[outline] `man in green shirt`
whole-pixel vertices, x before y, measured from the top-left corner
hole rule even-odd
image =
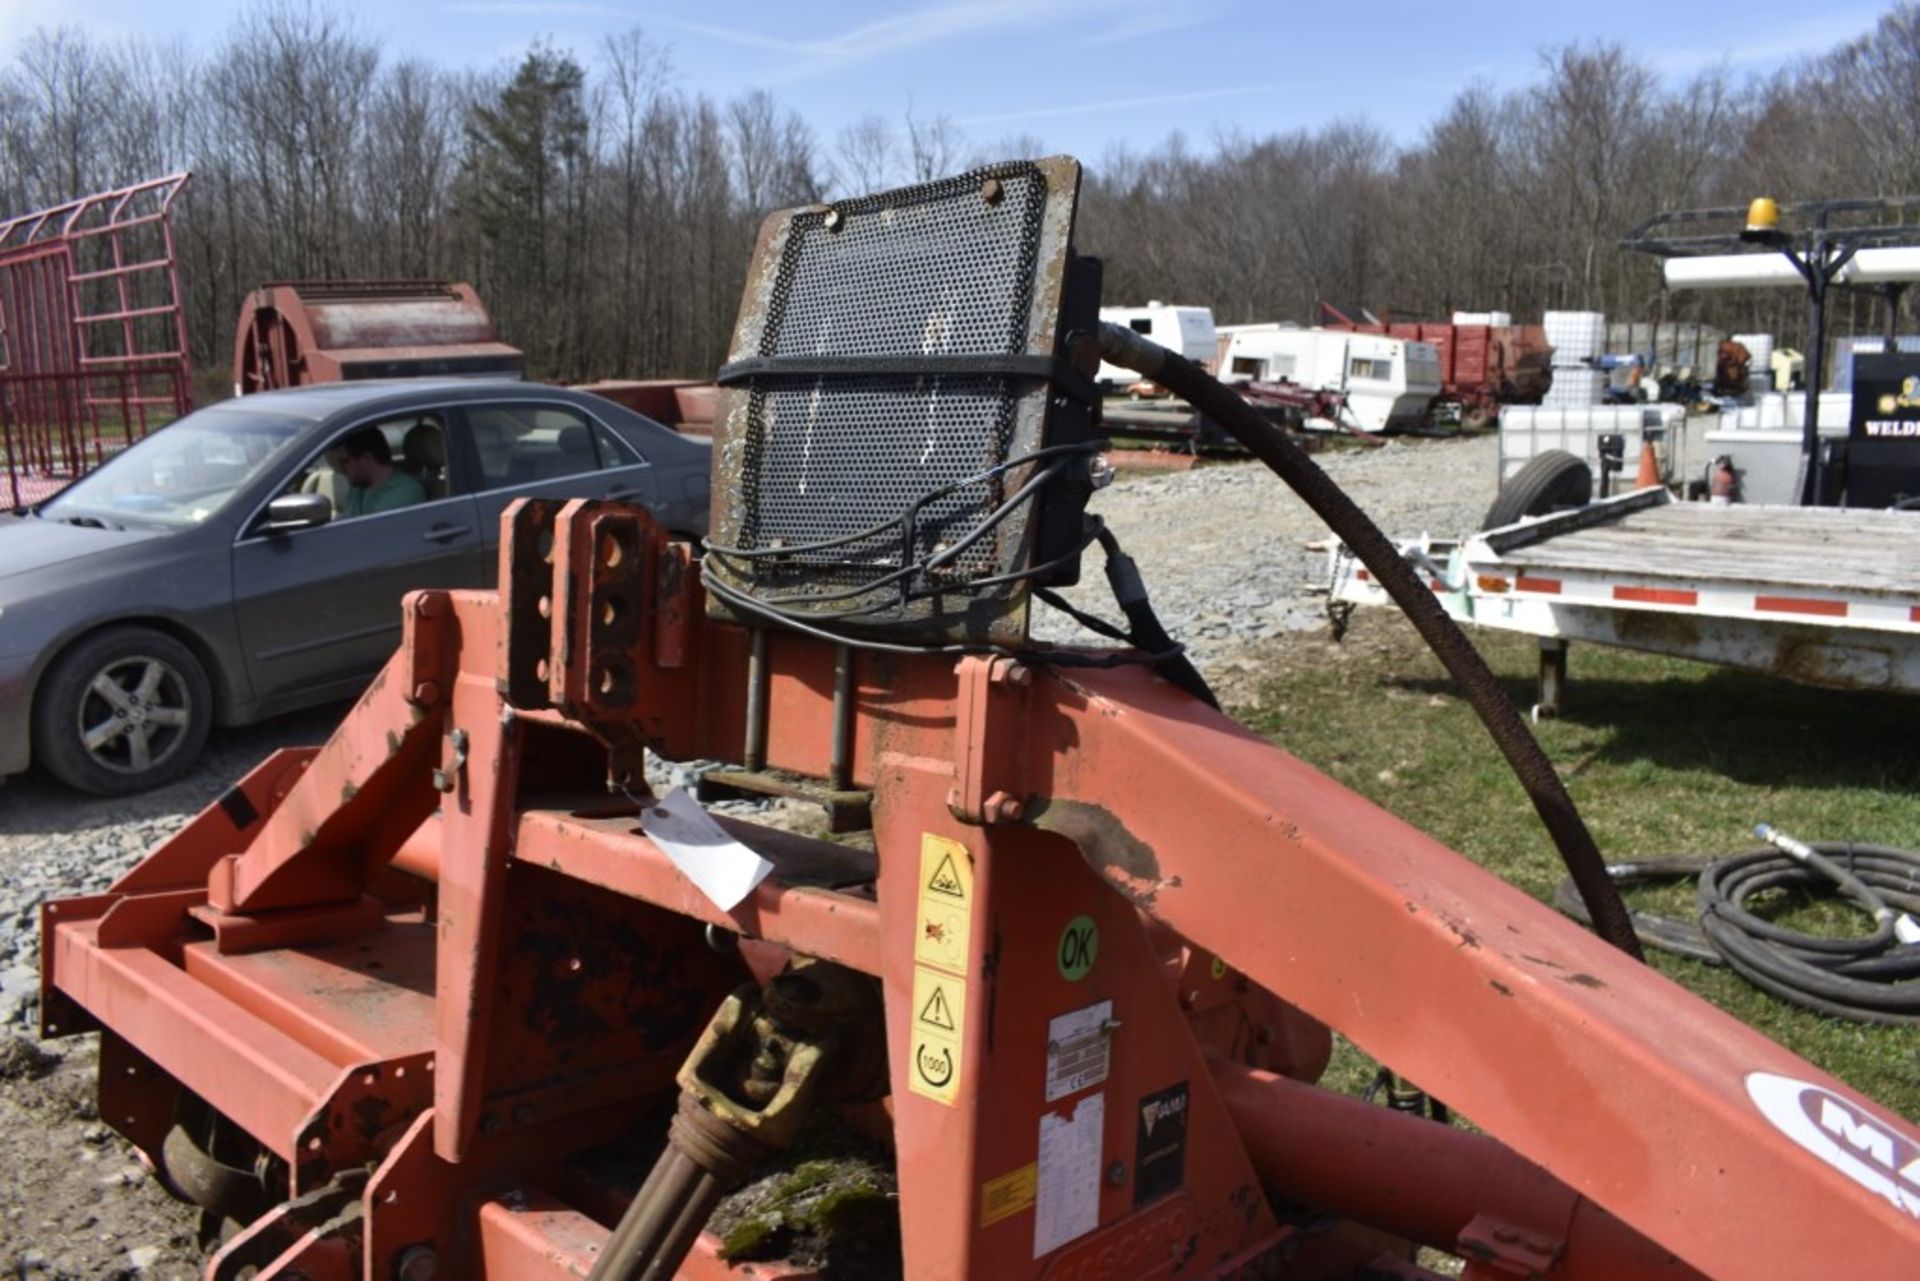
[[[390,447],[383,433],[369,426],[346,437],[341,447],[345,455],[344,473],[351,484],[339,517],[347,518],[394,510],[426,501],[426,494],[419,480],[394,465]]]

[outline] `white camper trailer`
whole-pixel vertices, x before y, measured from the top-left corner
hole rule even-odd
[[[1212,369],[1217,355],[1217,336],[1212,312],[1208,307],[1173,305],[1155,300],[1142,307],[1104,307],[1100,309],[1101,321],[1126,326],[1155,343]],[[1124,387],[1140,380],[1138,373],[1104,362],[1097,373],[1097,381],[1109,387]]]
[[[1290,381],[1303,387],[1345,392],[1350,423],[1370,431],[1423,424],[1443,385],[1438,350],[1434,344],[1345,331],[1293,328],[1276,325],[1230,326],[1223,347],[1219,375],[1225,380]]]

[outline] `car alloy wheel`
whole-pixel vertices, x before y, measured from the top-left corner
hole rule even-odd
[[[134,655],[116,659],[103,666],[86,686],[76,710],[77,728],[81,742],[91,759],[102,767],[119,774],[143,774],[166,762],[181,747],[195,712],[191,692],[184,676],[168,663],[152,656]]]

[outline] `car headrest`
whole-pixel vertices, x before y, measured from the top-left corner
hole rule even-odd
[[[405,461],[415,467],[439,469],[445,466],[445,442],[438,426],[424,421],[411,427],[403,437],[402,450]]]
[[[556,444],[559,451],[564,455],[572,457],[590,456],[594,450],[588,428],[579,424],[572,424],[562,428],[557,435]]]

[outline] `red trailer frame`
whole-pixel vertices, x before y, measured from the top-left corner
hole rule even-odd
[[[191,380],[170,211],[191,177],[182,172],[92,195],[0,222],[0,456],[7,478],[0,490],[0,511],[37,502],[191,407]]]

